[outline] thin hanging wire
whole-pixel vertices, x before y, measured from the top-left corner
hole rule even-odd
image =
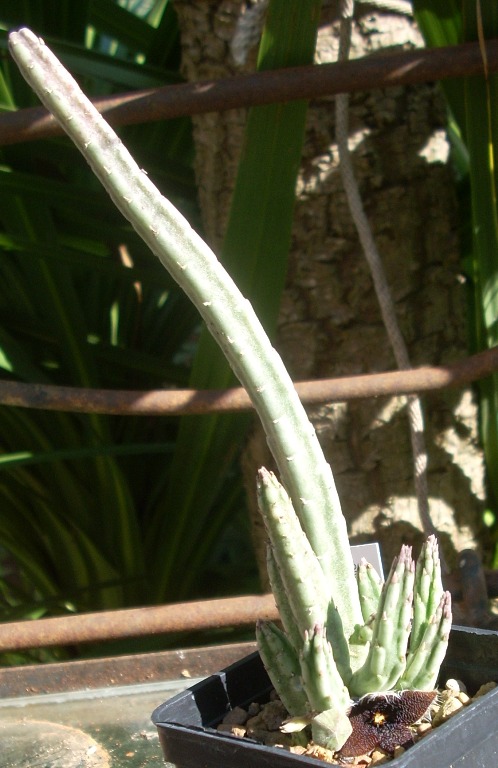
[[[407,348],[398,324],[396,314],[389,287],[384,270],[363,205],[354,173],[348,145],[349,128],[348,124],[349,98],[348,94],[336,95],[336,137],[338,148],[341,174],[350,211],[366,258],[369,266],[380,307],[383,320],[398,368],[407,369],[411,367]],[[424,418],[420,399],[416,396],[409,396],[407,400],[414,468],[414,481],[419,513],[425,535],[436,534],[429,510],[427,473],[428,463],[424,432]],[[354,6],[354,0],[341,0],[341,15],[339,51],[338,61],[347,61],[349,57]],[[446,569],[443,559],[441,564]]]

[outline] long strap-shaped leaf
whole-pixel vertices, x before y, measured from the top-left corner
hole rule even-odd
[[[307,108],[305,100],[258,106],[248,111],[233,195],[225,234],[218,257],[245,295],[249,298],[270,338],[274,336],[287,267],[292,228],[296,181],[303,148]],[[227,481],[227,468],[240,448],[245,433],[251,421],[249,414],[226,414],[213,413],[200,416],[185,416],[181,418],[170,470],[167,491],[160,496],[153,510],[147,535],[155,558],[150,564],[150,572],[159,574],[154,580],[155,596],[162,600],[174,591],[174,599],[180,599],[200,570],[195,564],[206,558],[206,549],[211,547],[226,506],[222,487]],[[258,71],[313,63],[322,0],[270,0],[258,56]],[[235,385],[231,369],[210,333],[204,327],[196,348],[189,385],[195,389],[222,389]],[[166,553],[161,543],[165,535],[171,543]],[[184,573],[180,584],[172,577],[176,571]],[[206,1],[206,15],[212,3]],[[180,473],[183,483],[176,482]]]
[[[271,345],[249,302],[242,296],[213,253],[170,202],[163,197],[133,159],[116,135],[81,91],[74,80],[47,47],[30,30],[24,29],[10,35],[11,52],[25,78],[81,151],[117,206],[195,304],[251,398],[264,426],[270,446],[296,510],[326,574],[330,578],[337,607],[344,620],[346,633],[352,631],[354,624],[362,621],[345,521],[342,515],[332,473],[283,363]]]

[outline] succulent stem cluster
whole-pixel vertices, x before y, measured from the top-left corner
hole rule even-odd
[[[249,395],[260,418],[287,493],[272,474],[262,468],[258,477],[259,499],[269,538],[268,568],[284,631],[272,623],[258,624],[257,633],[261,655],[274,684],[290,714],[312,716],[313,737],[317,743],[338,750],[348,739],[352,727],[346,714],[352,698],[376,691],[409,688],[432,689],[446,648],[451,619],[450,597],[443,593],[436,540],[430,536],[414,569],[410,548],[403,547],[383,587],[371,566],[363,562],[355,573],[347,533],[332,473],[285,367],[269,341],[249,302],[244,298],[213,253],[174,206],[162,196],[48,47],[27,28],[10,34],[10,50],[23,75],[80,150],[120,210],[196,306]]]
[[[326,577],[285,491],[273,474],[262,468],[258,475],[259,502],[268,535],[268,570],[283,629],[271,622],[260,622],[257,627],[257,637],[261,656],[273,683],[290,714],[298,717],[306,713],[327,713],[326,721],[334,724],[323,728],[324,717],[312,720],[314,740],[330,748],[339,749],[348,736],[347,712],[352,699],[374,692],[411,689],[429,691],[435,687],[440,665],[445,655],[451,624],[451,601],[449,593],[443,591],[437,541],[431,535],[423,546],[416,567],[409,546],[403,546],[384,584],[372,566],[363,560],[356,571],[357,591],[363,619],[350,634],[345,634],[343,618],[337,609],[334,598],[334,585]]]

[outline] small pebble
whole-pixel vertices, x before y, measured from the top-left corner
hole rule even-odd
[[[241,738],[245,737],[247,732],[246,728],[240,726],[227,724],[228,723],[222,723],[217,726],[217,731],[221,733],[230,733],[235,736]]]
[[[272,690],[269,697],[270,701],[273,701],[280,700],[277,693],[273,688]]]
[[[496,682],[488,682],[480,687],[474,697],[475,698],[477,698],[486,694],[495,688],[497,684]]]
[[[334,758],[334,753],[329,750],[314,744],[306,751],[307,755],[314,757],[326,763],[332,764],[336,762]]]
[[[467,693],[467,689],[465,685],[462,681],[454,679],[448,679],[445,685],[446,689],[452,691],[456,693],[461,692]]]
[[[443,723],[463,708],[462,702],[456,697],[452,697],[443,702],[440,708],[435,714],[432,723],[434,727]]]
[[[375,766],[383,764],[387,762],[390,758],[387,754],[380,750],[374,750],[371,756],[372,757],[371,766]]]
[[[264,740],[265,745],[270,746],[283,748],[285,747],[289,747],[292,741],[284,734],[277,732],[266,732]]]
[[[432,726],[431,723],[427,722],[422,722],[417,727],[416,731],[418,736],[422,736],[424,735],[431,730],[432,730]]]
[[[223,719],[222,724],[241,725],[245,724],[248,719],[248,712],[241,707],[235,707],[226,714]]]
[[[264,706],[261,711],[260,715],[263,722],[269,731],[279,731],[282,721],[287,717],[287,712],[282,703],[279,701],[273,701]]]
[[[299,745],[295,746],[291,746],[289,751],[295,754],[302,755],[306,753],[306,748],[302,746]]]
[[[187,669],[183,669],[180,674],[182,678],[186,678],[187,679],[191,678],[191,674],[189,670]]]

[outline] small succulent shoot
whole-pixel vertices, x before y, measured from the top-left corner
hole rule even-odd
[[[357,568],[357,579],[360,602],[363,620],[366,623],[374,617],[377,610],[382,587],[382,582],[375,568],[363,558]]]
[[[363,564],[355,571],[334,479],[314,431],[282,361],[270,343],[253,310],[214,255],[181,214],[159,192],[48,47],[27,28],[9,35],[9,49],[23,76],[83,154],[116,205],[194,303],[248,394],[261,420],[283,484],[263,468],[258,474],[258,496],[269,539],[269,573],[284,630],[270,623],[258,623],[257,631],[260,653],[272,681],[290,714],[310,723],[316,744],[351,754],[366,742],[354,738],[355,725],[366,718],[369,744],[373,742],[372,731],[378,735],[377,743],[393,744],[385,733],[400,733],[428,699],[446,649],[451,621],[450,595],[443,592],[436,539],[429,537],[415,571],[409,547],[403,548],[382,588],[369,565]],[[351,698],[394,688],[400,691],[363,708],[363,699],[349,712]],[[384,700],[403,705],[401,716],[382,708]],[[406,706],[405,702],[421,702],[419,707]],[[429,693],[422,699],[417,687]]]

